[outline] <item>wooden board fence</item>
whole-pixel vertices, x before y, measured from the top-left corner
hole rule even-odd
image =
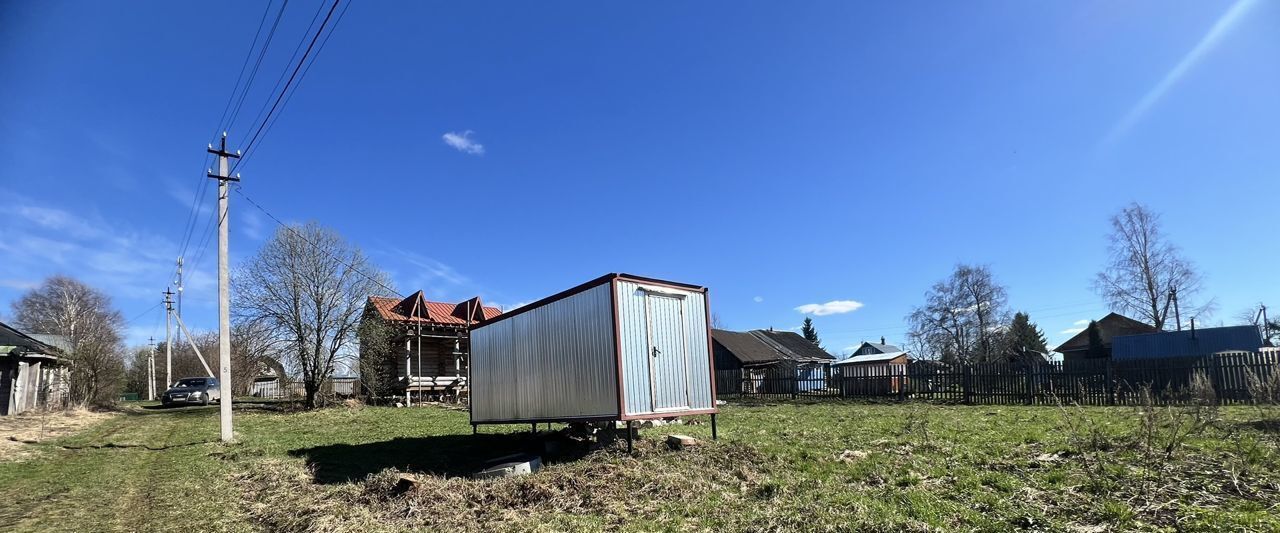
[[[832,366],[820,372],[790,368],[752,368],[718,371],[716,377],[718,393],[723,397],[799,398],[808,397],[860,398],[898,400],[914,399],[945,403],[1008,405],[1050,405],[1058,402],[1087,405],[1126,405],[1141,402],[1140,391],[1151,390],[1157,403],[1180,403],[1203,400],[1193,397],[1193,382],[1198,379],[1210,386],[1215,400],[1221,404],[1251,403],[1250,379],[1266,379],[1280,370],[1280,353],[1227,352],[1203,357],[1151,359],[1122,361],[1102,360],[1030,364],[1014,363],[982,363],[962,364],[933,361],[915,361],[908,364],[854,365]]]

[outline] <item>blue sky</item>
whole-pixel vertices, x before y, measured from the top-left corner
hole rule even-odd
[[[827,348],[838,352],[865,339],[904,340],[904,315],[958,262],[989,264],[1017,309],[1028,310],[1055,343],[1078,321],[1106,313],[1089,282],[1104,263],[1108,215],[1134,200],[1163,213],[1167,233],[1207,275],[1205,296],[1218,299],[1215,324],[1260,301],[1279,306],[1276,204],[1280,194],[1280,4],[1264,2],[711,2],[681,3],[355,2],[243,173],[243,191],[284,221],[319,220],[364,248],[405,293],[422,287],[433,298],[459,300],[475,295],[508,306],[545,296],[604,273],[621,271],[708,285],[714,311],[729,328],[793,328],[816,309],[815,322]],[[0,221],[0,315],[20,293],[54,272],[77,276],[109,292],[130,322],[130,342],[163,333],[162,313],[153,307],[166,285],[197,185],[204,188],[204,146],[212,136],[265,6],[255,1],[218,3],[0,2],[0,196],[7,207]],[[256,112],[320,3],[292,0],[245,107]],[[194,328],[212,328],[216,311],[213,245],[189,273],[185,316]],[[276,224],[233,194],[232,263],[252,254]],[[250,119],[231,126],[232,147],[247,137]],[[214,200],[210,193],[200,214],[200,232]]]

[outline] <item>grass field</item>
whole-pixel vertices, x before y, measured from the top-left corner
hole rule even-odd
[[[448,531],[571,530],[903,531],[982,530],[1106,531],[1111,530],[1280,531],[1280,452],[1261,411],[1243,407],[1215,410],[1169,409],[940,406],[919,404],[881,405],[826,403],[728,404],[720,415],[720,441],[711,444],[708,425],[644,429],[633,456],[614,449],[572,448],[533,476],[491,482],[466,479],[484,460],[531,446],[526,427],[490,428],[473,437],[464,411],[441,408],[339,408],[287,413],[252,408],[237,412],[237,445],[217,444],[216,408],[148,409],[136,405],[73,436],[38,444],[32,457],[0,464],[0,529],[24,531],[350,531],[431,529]],[[670,452],[659,440],[672,431],[704,438],[704,446]],[[405,493],[396,489],[397,472],[417,474],[417,486]]]

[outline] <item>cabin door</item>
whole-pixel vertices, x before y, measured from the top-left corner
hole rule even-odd
[[[645,291],[649,367],[652,407],[653,411],[671,411],[689,409],[688,360],[684,314],[684,296]]]

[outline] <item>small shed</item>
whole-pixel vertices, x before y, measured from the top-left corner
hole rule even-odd
[[[63,348],[56,347],[56,336],[43,336],[45,340],[39,339],[37,335],[29,335],[0,322],[0,415],[15,415],[30,410],[58,408],[65,405],[69,380]]]
[[[841,377],[840,382],[845,393],[851,395],[884,395],[899,394],[905,383],[908,365],[911,361],[910,354],[894,345],[887,344],[882,337],[880,344],[864,342],[847,358],[833,364],[833,375]]]
[[[631,420],[710,414],[713,422],[716,411],[706,287],[616,273],[604,276],[482,322],[471,329],[471,394],[470,411],[472,426],[480,424]]]

